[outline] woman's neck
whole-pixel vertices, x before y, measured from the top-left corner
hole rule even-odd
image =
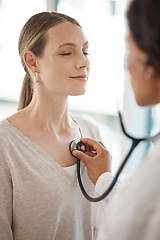
[[[27,118],[30,118],[28,120],[36,124],[36,127],[44,130],[50,132],[54,131],[56,133],[63,131],[67,128],[72,126],[73,122],[68,113],[68,98],[61,98],[63,97],[56,98],[58,97],[50,99],[43,99],[43,101],[40,101],[34,98],[32,100],[28,107],[27,107],[23,110],[24,114]]]

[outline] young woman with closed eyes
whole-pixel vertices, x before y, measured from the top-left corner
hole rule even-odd
[[[0,122],[0,210],[0,239],[15,240],[72,240],[91,240],[93,235],[91,220],[91,205],[82,195],[77,181],[76,170],[76,160],[69,151],[69,145],[72,140],[84,137],[90,137],[96,140],[100,139],[99,130],[95,124],[79,117],[71,115],[68,110],[68,96],[75,96],[85,94],[89,73],[88,44],[87,39],[79,23],[70,17],[63,14],[51,12],[44,12],[35,15],[30,18],[24,26],[19,37],[19,52],[25,72],[25,76],[23,84],[19,103],[18,112]],[[94,194],[94,187],[87,174],[86,167],[82,165],[82,178],[90,193]]]

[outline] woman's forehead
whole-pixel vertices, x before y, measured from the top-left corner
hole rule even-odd
[[[53,43],[56,45],[61,45],[66,42],[70,42],[72,43],[85,45],[83,44],[87,42],[87,39],[82,29],[77,25],[73,23],[67,22],[69,21],[65,21],[63,22],[56,24],[58,25],[53,26],[49,29],[47,30],[46,35],[48,41],[46,42],[53,44]]]

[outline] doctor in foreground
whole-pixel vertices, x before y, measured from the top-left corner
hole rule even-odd
[[[111,194],[99,203],[99,209],[97,219],[97,227],[98,229],[97,240],[159,240],[160,238],[160,137],[158,137],[138,168],[126,182],[122,187],[115,188]],[[160,103],[160,15],[160,0],[133,0],[130,4],[127,13],[127,17],[129,28],[129,32],[127,39],[129,49],[127,56],[127,69],[130,73],[132,85],[137,104],[141,106],[148,106]],[[96,190],[100,196],[109,186],[112,176],[106,170],[108,155],[108,151],[99,143],[90,139],[81,139],[87,146],[87,154],[77,151],[72,152],[78,158],[85,163],[90,178],[95,185]]]

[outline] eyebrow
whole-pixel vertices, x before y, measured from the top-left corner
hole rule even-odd
[[[69,42],[65,42],[67,43],[64,43],[57,48],[60,48],[64,46],[71,46],[76,47],[76,44]],[[84,43],[83,46],[83,47],[90,44],[89,43],[88,41]]]

